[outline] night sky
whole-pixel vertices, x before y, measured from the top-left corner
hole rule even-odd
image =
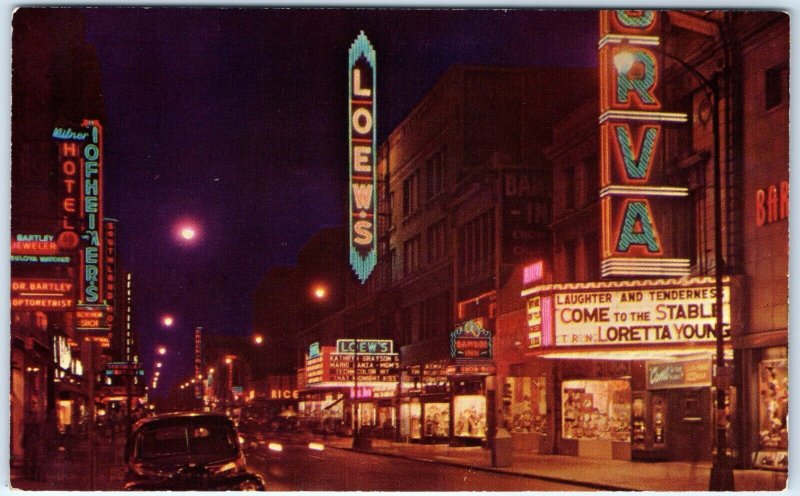
[[[105,206],[107,215],[119,219],[121,263],[134,275],[134,325],[140,331],[142,359],[151,364],[154,347],[162,342],[169,347],[174,381],[191,372],[192,329],[198,325],[213,333],[244,334],[251,333],[252,294],[264,274],[273,266],[293,264],[298,251],[318,228],[342,224],[347,174],[347,55],[350,44],[363,29],[377,51],[377,134],[381,143],[451,64],[521,66],[596,67],[598,28],[596,11],[374,10],[116,8],[87,10],[87,39],[98,51],[107,119],[105,126]],[[201,233],[194,243],[181,243],[174,229],[184,219],[197,224]],[[167,312],[177,319],[172,329],[166,331],[158,320]],[[159,384],[162,395],[171,384]]]

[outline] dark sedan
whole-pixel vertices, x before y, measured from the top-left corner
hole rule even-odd
[[[224,414],[212,413],[171,413],[143,419],[136,424],[125,451],[127,467],[125,490],[265,490],[264,484],[259,476],[248,471],[233,421]]]

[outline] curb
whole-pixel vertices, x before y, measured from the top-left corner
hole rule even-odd
[[[331,448],[359,453],[416,461],[449,466],[505,475],[510,475],[556,483],[560,483],[581,486],[602,491],[642,492],[647,490],[582,481],[577,481],[561,478],[534,474],[522,473],[507,469],[491,467],[477,466],[445,460],[438,460],[425,458],[421,458],[408,455],[384,452],[375,450],[359,450],[349,447],[327,446]]]

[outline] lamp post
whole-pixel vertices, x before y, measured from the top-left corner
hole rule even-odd
[[[716,373],[714,379],[716,391],[716,455],[713,460],[709,484],[709,491],[730,491],[734,489],[733,470],[727,456],[727,421],[725,413],[725,404],[726,392],[730,384],[731,372],[725,367],[724,352],[723,321],[723,268],[721,194],[720,134],[719,125],[719,72],[715,72],[710,80],[688,63],[654,46],[647,46],[648,49],[677,63],[695,77],[705,89],[706,95],[711,101],[713,148],[713,172],[714,194],[713,202],[715,278],[715,315]],[[620,73],[627,74],[633,66],[634,58],[630,52],[621,51],[614,58],[614,64]]]

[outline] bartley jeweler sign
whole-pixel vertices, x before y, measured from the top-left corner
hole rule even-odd
[[[556,284],[538,288],[528,294],[527,298],[535,298],[544,293],[551,297],[540,299],[548,303],[542,305],[541,312],[550,314],[541,321],[551,323],[552,329],[542,329],[542,333],[552,333],[554,346],[580,346],[649,343],[673,344],[707,342],[714,342],[716,338],[716,289],[712,278],[685,278],[659,281],[629,281],[577,284]],[[726,279],[723,289],[723,337],[730,338],[730,285]]]

